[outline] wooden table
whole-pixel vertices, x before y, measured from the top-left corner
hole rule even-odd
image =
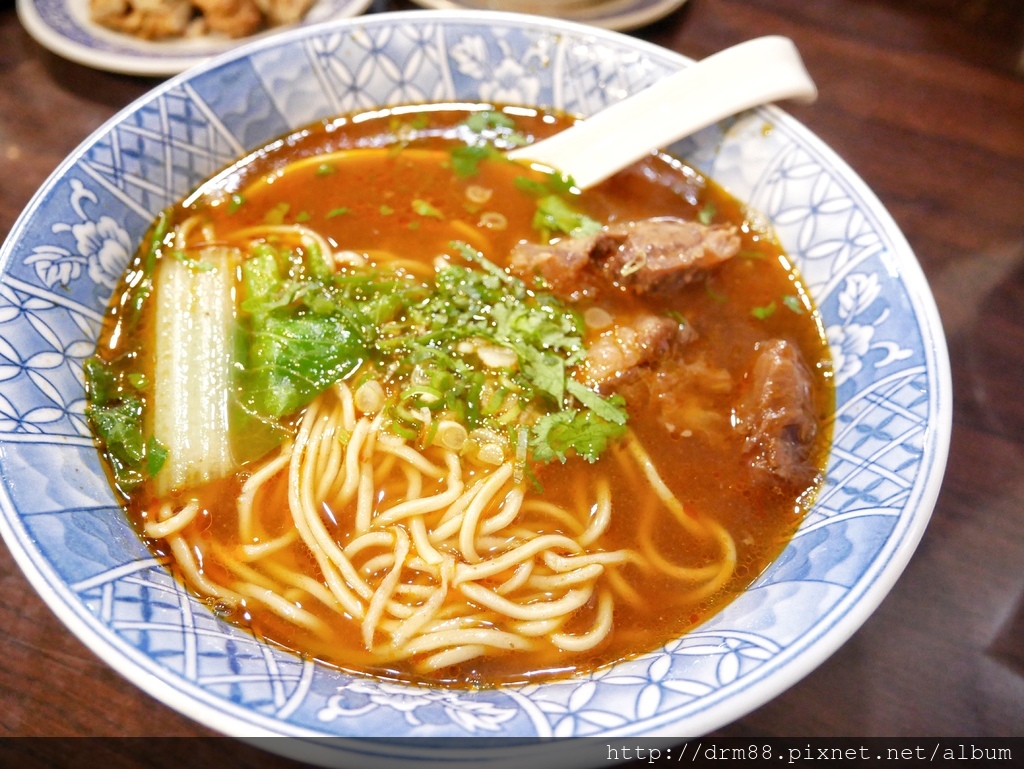
[[[794,38],[821,90],[817,104],[789,110],[844,157],[888,207],[918,255],[938,300],[952,355],[956,407],[949,467],[931,525],[899,583],[860,631],[821,667],[771,702],[719,732],[718,736],[1024,736],[1024,58],[1024,3],[1014,0],[690,0],[681,10],[634,34],[696,58],[759,34],[778,33]],[[4,547],[0,552],[0,736],[121,735],[197,736],[211,734],[124,681],[69,634],[24,579]],[[9,0],[0,7],[0,237],[6,234],[32,194],[62,159],[107,118],[155,85],[156,81],[89,70],[58,58],[33,41],[23,30]],[[223,739],[189,749],[191,766],[236,765],[241,757],[258,764],[259,753]],[[412,7],[405,3],[377,2],[373,9]]]

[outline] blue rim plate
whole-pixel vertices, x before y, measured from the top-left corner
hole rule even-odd
[[[551,683],[473,692],[408,687],[349,676],[262,644],[222,622],[186,593],[135,537],[109,489],[83,417],[82,361],[91,354],[107,300],[127,260],[154,216],[245,151],[319,117],[387,104],[434,101],[492,101],[547,105],[586,115],[691,62],[669,51],[613,32],[544,18],[506,14],[443,11],[383,14],[297,29],[239,48],[160,85],[100,128],[55,171],[19,218],[0,255],[0,528],[16,560],[45,600],[76,635],[118,671],[164,703],[229,735],[534,738],[626,735],[683,738],[716,729],[760,705],[817,667],[865,621],[900,575],[926,527],[941,483],[951,426],[950,370],[943,334],[931,294],[913,254],[888,213],[856,174],[815,136],[777,108],[758,109],[704,131],[672,148],[770,219],[820,307],[836,366],[837,410],[826,485],[791,544],[743,595],[698,629],[650,653],[586,676]],[[410,759],[402,747],[373,742],[374,755],[423,765],[438,757],[425,747]],[[330,756],[354,749],[343,741],[323,743]]]
[[[18,15],[26,29],[35,40],[51,51],[74,62],[98,69],[125,74],[148,76],[167,76],[177,74],[220,53],[256,38],[268,36],[284,28],[278,28],[237,40],[211,36],[201,38],[159,41],[148,41],[110,30],[92,21],[89,16],[89,0],[17,0]],[[297,26],[307,26],[328,20],[352,17],[364,13],[373,0],[316,0],[306,17]]]

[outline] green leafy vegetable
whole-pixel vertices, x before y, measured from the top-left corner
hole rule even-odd
[[[473,132],[481,134],[490,129],[500,128],[515,129],[515,123],[513,119],[503,112],[490,110],[485,110],[472,113],[464,122]]]
[[[576,367],[585,359],[582,317],[551,294],[534,291],[465,242],[451,242],[448,257],[429,280],[385,267],[339,267],[321,251],[321,240],[308,230],[296,236],[277,235],[248,246],[240,261],[241,284],[231,294],[232,340],[230,430],[237,437],[236,426],[256,427],[261,436],[252,442],[269,448],[290,427],[282,418],[294,413],[327,388],[359,371],[360,383],[371,378],[386,382],[385,428],[410,440],[428,441],[439,420],[452,419],[504,441],[522,462],[526,450],[535,461],[565,461],[574,454],[592,462],[625,428],[627,414],[619,397],[606,398],[572,378]],[[121,464],[139,477],[166,474],[176,465],[177,442],[142,434],[145,378],[134,374],[132,399],[122,395],[122,382],[115,382],[117,397],[106,406],[95,396],[92,408]],[[597,231],[602,226],[572,205],[572,179],[552,175],[534,181],[524,176],[516,186],[536,200],[535,226],[545,235],[583,236]],[[480,112],[465,123],[477,138],[451,152],[451,167],[456,175],[473,176],[482,161],[504,157],[495,144],[519,142],[513,119],[501,112]],[[414,199],[410,207],[419,218],[444,218],[444,213],[427,199]],[[154,262],[165,250],[166,221],[153,232],[150,251]],[[183,253],[182,287],[201,271],[193,254]],[[266,218],[271,225],[298,219],[284,203],[272,209]],[[337,207],[322,216],[328,219],[350,213],[347,207]],[[93,390],[99,394],[109,384],[98,375]],[[322,163],[316,174],[334,174],[335,166]],[[394,214],[394,208],[382,203],[380,214]],[[239,207],[245,201],[237,195],[229,205]],[[189,304],[184,287],[178,304]]]
[[[592,463],[607,449],[610,443],[625,434],[625,426],[604,419],[591,410],[577,411],[572,408],[542,416],[533,429],[530,442],[534,459],[543,462],[556,460],[564,463],[572,451]]]
[[[551,193],[549,187],[542,181],[523,176],[517,176],[514,180],[514,186],[522,192],[533,197],[539,197]]]
[[[476,175],[479,171],[479,165],[483,160],[504,157],[492,144],[476,144],[456,147],[451,151],[452,169],[459,177],[470,177]]]
[[[501,150],[524,145],[529,143],[529,139],[516,130],[516,124],[512,117],[500,111],[484,110],[470,115],[462,124],[473,135],[466,137],[467,144],[455,148],[450,152],[452,168],[456,175],[464,178],[478,174],[480,161],[489,160],[499,160],[508,162]]]
[[[570,379],[567,384],[567,390],[585,406],[593,411],[595,415],[608,422],[618,425],[625,425],[629,415],[624,409],[625,403],[621,396],[614,396],[608,399],[602,397],[595,392],[587,388],[575,380]]]
[[[163,467],[167,459],[168,454],[168,450],[155,436],[151,436],[146,445],[146,465],[148,473],[151,477],[156,476]]]
[[[124,491],[132,489],[146,479],[146,443],[143,432],[143,401],[135,394],[122,394],[119,377],[112,368],[97,358],[91,358],[84,363],[87,389],[90,403],[85,412],[95,433],[106,451],[117,486]]]
[[[483,110],[470,115],[463,123],[470,131],[480,136],[489,142],[499,144],[506,147],[521,146],[528,143],[529,139],[517,130],[515,120],[509,115],[500,111],[488,110]]]
[[[342,318],[300,314],[288,317],[272,311],[254,330],[242,380],[247,405],[258,413],[278,417],[286,415],[305,405],[330,384],[344,378],[361,364],[365,351],[360,339]]]
[[[116,481],[122,489],[130,489],[145,479],[142,470],[145,459],[145,444],[142,431],[143,406],[139,397],[127,396],[113,404],[105,406],[94,405],[89,410],[89,417],[96,433],[106,448]]]
[[[543,234],[548,235],[558,233],[563,233],[573,237],[582,237],[597,233],[602,228],[600,223],[573,208],[561,197],[557,195],[548,195],[538,200],[536,213],[533,220],[533,226]]]

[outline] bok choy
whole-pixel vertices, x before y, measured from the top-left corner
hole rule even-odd
[[[225,476],[234,471],[236,464],[231,447],[230,424],[232,389],[235,272],[242,255],[237,249],[217,246],[203,249],[198,260],[164,259],[156,275],[155,348],[151,415],[154,435],[166,449],[166,458],[155,478],[158,493],[162,494]]]

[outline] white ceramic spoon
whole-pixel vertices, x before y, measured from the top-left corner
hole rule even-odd
[[[661,80],[644,90],[619,102],[547,139],[509,152],[509,158],[522,162],[538,164],[572,177],[577,187],[587,189],[652,152],[727,117],[755,106],[787,98],[809,103],[816,99],[817,91],[792,41],[782,36],[769,36],[748,41],[724,50]]]

